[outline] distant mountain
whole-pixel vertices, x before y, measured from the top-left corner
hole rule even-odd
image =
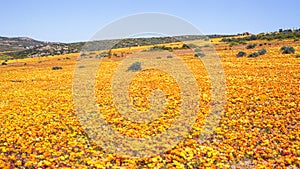
[[[0,59],[12,59],[19,58],[34,57],[50,55],[58,55],[62,54],[78,52],[84,43],[72,43],[68,44],[66,43],[52,42],[48,42],[40,41],[27,37],[0,37]]]
[[[32,48],[44,45],[45,44],[47,44],[44,42],[35,40],[31,38],[25,37],[12,37],[14,38],[2,37],[0,35],[0,52],[14,51],[18,51]]]

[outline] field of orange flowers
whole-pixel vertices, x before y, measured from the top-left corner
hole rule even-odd
[[[0,66],[0,119],[0,168],[136,168],[270,168],[300,168],[300,59],[295,57],[295,54],[281,54],[280,49],[283,45],[294,46],[296,52],[300,50],[300,44],[296,42],[284,41],[252,42],[263,44],[253,49],[246,49],[241,45],[230,47],[224,43],[219,43],[213,39],[217,51],[221,59],[226,78],[226,106],[219,125],[212,136],[201,144],[197,140],[211,103],[209,78],[199,58],[184,53],[178,54],[188,66],[195,77],[200,95],[200,107],[197,119],[188,136],[177,145],[163,154],[142,158],[132,158],[119,156],[108,152],[100,146],[93,142],[82,127],[74,109],[72,93],[72,82],[77,59],[80,54],[73,54],[16,60],[10,60],[7,65]],[[118,131],[125,135],[132,137],[149,137],[167,130],[178,113],[179,90],[174,79],[167,74],[156,70],[143,71],[135,77],[129,90],[132,102],[137,109],[149,108],[149,102],[145,98],[153,88],[159,88],[168,94],[167,101],[168,108],[165,114],[151,124],[139,124],[131,122],[116,111],[110,91],[112,78],[121,61],[112,59],[103,59],[97,74],[95,90],[100,109],[106,121]],[[263,48],[267,49],[267,53],[256,58],[236,58],[236,54],[242,50],[249,53]],[[62,70],[52,70],[52,66],[61,66]]]

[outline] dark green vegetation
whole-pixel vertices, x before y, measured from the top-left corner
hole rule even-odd
[[[291,46],[284,46],[281,48],[282,54],[294,54],[295,53],[295,49]]]
[[[255,48],[257,44],[250,44],[246,46],[246,49],[251,49]]]
[[[246,56],[246,53],[242,51],[241,51],[237,53],[236,57],[241,57]]]
[[[246,57],[250,58],[254,58],[259,56],[258,52],[255,52],[250,54]]]
[[[266,49],[261,49],[263,50],[259,50],[258,53],[259,55],[263,55],[267,53]]]
[[[260,56],[258,55],[263,55],[267,53],[266,49],[262,49],[257,52],[254,52],[248,55],[247,57],[250,58],[254,58]],[[246,52],[242,51],[239,51],[236,56],[236,57],[240,58],[238,57],[243,57],[247,55]]]
[[[233,43],[242,43],[246,41],[257,40],[272,40],[277,39],[281,40],[286,39],[294,39],[294,41],[297,41],[300,37],[300,29],[293,30],[289,29],[285,30],[279,29],[280,30],[276,32],[266,33],[262,33],[255,35],[248,36],[242,37],[237,37],[239,38],[234,37],[230,38],[225,37],[220,41],[225,42],[227,42],[232,44]]]

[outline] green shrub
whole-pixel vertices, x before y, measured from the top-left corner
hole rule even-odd
[[[156,59],[161,59],[161,57],[156,57]]]
[[[254,58],[259,56],[260,55],[256,52],[250,54],[246,57],[250,58]]]
[[[296,58],[300,58],[300,54],[296,54]]]
[[[258,53],[259,55],[263,55],[266,54],[267,50],[266,52],[266,49],[261,49],[263,50],[259,50]]]
[[[172,55],[168,55],[167,58],[173,58],[173,56]]]
[[[257,44],[250,44],[246,46],[246,49],[251,49],[255,48]]]
[[[282,54],[291,54],[295,53],[295,49],[291,46],[283,46],[283,48],[282,46],[280,50],[282,51]]]
[[[6,62],[2,62],[1,65],[7,65],[7,63]]]
[[[236,56],[237,57],[241,57],[246,56],[246,53],[242,51],[239,51]]]

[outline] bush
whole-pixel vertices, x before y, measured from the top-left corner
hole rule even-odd
[[[246,53],[242,51],[241,51],[237,53],[236,57],[241,57],[246,56]]]
[[[161,57],[156,57],[156,59],[161,59]]]
[[[297,53],[296,58],[300,58],[300,54],[298,54]]]
[[[250,44],[246,46],[246,49],[251,49],[255,48],[257,44]]]
[[[250,58],[254,58],[259,56],[260,55],[256,52],[250,54],[246,57]]]
[[[168,55],[167,58],[173,58],[173,56],[172,55]]]
[[[196,57],[204,57],[206,55],[200,52],[197,53],[193,55]]]
[[[280,50],[282,51],[282,54],[291,54],[295,53],[295,49],[291,46],[283,46],[283,48],[282,46]]]
[[[1,65],[7,65],[7,63],[6,62],[2,62]]]
[[[259,55],[263,55],[266,54],[267,50],[266,52],[266,49],[261,49],[263,50],[259,50],[258,53]]]
[[[127,71],[135,71],[133,72],[138,71],[142,70],[141,63],[142,62],[134,62],[133,64],[128,67]]]
[[[53,65],[52,70],[59,70],[63,68],[59,66],[58,66],[54,66]]]

